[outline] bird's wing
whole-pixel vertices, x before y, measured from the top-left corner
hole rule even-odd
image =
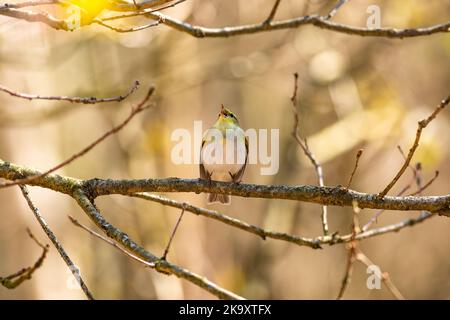
[[[200,178],[204,180],[210,180],[210,175],[206,170],[203,164],[203,161],[201,155],[201,150],[202,150],[204,145],[206,141],[207,140],[203,140],[202,143],[200,153],[200,165],[199,163]]]
[[[246,155],[245,162],[239,171],[236,172],[232,177],[233,182],[240,182],[242,178],[245,171],[247,165],[249,149],[248,140],[247,136],[245,137],[245,141]]]

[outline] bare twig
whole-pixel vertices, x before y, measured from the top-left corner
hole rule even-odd
[[[359,231],[359,222],[358,215],[360,210],[355,202],[353,208],[353,221],[351,239],[350,243],[348,245],[348,253],[346,271],[344,277],[342,281],[341,287],[337,297],[338,300],[342,299],[344,294],[350,283],[353,272],[354,267],[354,263],[356,260],[356,253],[357,243],[355,240],[356,236]]]
[[[64,161],[39,175],[35,176],[27,177],[23,178],[7,183],[0,184],[0,188],[3,188],[15,185],[22,184],[28,184],[34,180],[45,176],[67,165],[78,158],[84,155],[91,150],[100,143],[110,136],[116,133],[126,126],[133,117],[137,114],[151,106],[146,104],[150,98],[154,91],[154,87],[151,87],[145,97],[136,107],[132,109],[130,115],[121,123],[102,135],[90,144]]]
[[[353,265],[355,261],[359,261],[369,267],[375,264],[361,251],[361,250],[358,246],[357,238],[361,233],[359,226],[359,222],[358,215],[360,211],[356,202],[355,202],[353,206],[353,225],[347,265],[346,273],[344,277],[340,291],[338,295],[338,299],[341,299],[350,281],[353,269]],[[395,286],[390,279],[388,273],[382,272],[381,276],[383,281],[387,287],[398,300],[404,300],[403,296]]]
[[[386,272],[382,272],[381,274],[382,280],[388,289],[389,289],[396,299],[401,300],[405,300],[404,296],[402,295],[398,289],[393,283],[390,278],[388,273]],[[356,258],[359,261],[364,264],[368,267],[374,265],[374,263],[359,249],[357,249]]]
[[[356,240],[361,240],[372,237],[392,232],[396,232],[406,227],[410,227],[422,222],[436,215],[429,212],[423,211],[418,218],[409,218],[397,223],[369,230],[364,230],[356,236]],[[342,238],[345,239],[345,237]]]
[[[145,193],[136,193],[129,196],[151,201],[176,208],[183,209],[194,214],[203,216],[223,223],[258,236],[265,240],[267,238],[289,242],[301,246],[307,246],[315,249],[319,249],[321,240],[290,235],[286,233],[265,230],[259,227],[226,215],[217,211],[194,206],[187,203],[181,202],[158,195]]]
[[[432,214],[428,212],[422,212],[421,216],[415,220],[408,219],[403,222],[407,223],[405,224],[400,223],[399,227],[403,227],[409,224],[413,225],[417,222],[420,222],[424,220],[423,217],[427,218],[432,216]],[[373,223],[375,223],[379,217],[385,210],[379,210],[364,226],[362,229],[363,231],[367,231]],[[437,178],[438,174],[437,170],[436,173],[434,177],[424,186],[420,189],[414,193],[407,196],[412,196],[418,194],[419,194],[431,185],[433,181]],[[411,187],[411,183],[410,183],[397,194],[398,196],[402,195]],[[416,180],[416,184],[419,180],[420,182],[420,173],[416,171],[416,176],[413,178]],[[393,226],[395,225],[391,225],[389,226]],[[442,213],[441,211],[440,214]],[[382,229],[384,228],[379,228]]]
[[[92,294],[89,290],[81,276],[80,271],[72,261],[59,241],[56,236],[49,227],[45,220],[41,215],[38,208],[34,205],[29,195],[28,190],[26,186],[20,185],[21,191],[29,206],[42,228],[52,242],[63,259],[71,271],[73,275],[88,299],[92,300],[94,298]]]
[[[294,121],[294,125],[292,133],[293,137],[314,166],[318,179],[319,186],[324,187],[323,171],[321,166],[308,146],[306,138],[304,140],[300,137],[299,128],[299,117],[296,104],[297,104],[298,80],[298,73],[294,73],[294,90],[291,99],[293,109]],[[322,226],[324,235],[328,235],[327,208],[324,204],[322,207],[322,217],[321,215],[322,222]]]
[[[33,274],[43,263],[45,259],[49,249],[49,245],[44,245],[39,242],[27,227],[27,232],[30,237],[38,246],[42,248],[43,252],[39,258],[34,264],[33,266],[21,269],[21,270],[15,273],[5,277],[0,277],[0,284],[5,287],[9,289],[13,289],[17,287],[25,281],[31,279]]]
[[[274,18],[281,0],[275,0],[275,2],[268,17],[267,18],[264,22],[266,24],[270,24],[270,23],[273,19]]]
[[[113,26],[110,25],[104,22],[100,19],[95,19],[94,22],[98,24],[111,30],[115,31],[119,33],[127,33],[134,32],[138,31],[157,26],[158,25],[162,22],[159,21],[156,21],[152,23],[141,26],[134,27],[128,28],[121,28]]]
[[[134,0],[132,3],[125,1],[112,1],[108,7],[109,10],[116,11],[135,11],[137,6],[138,8],[139,9],[145,9],[154,8],[158,6],[161,6],[169,2],[171,2],[174,0],[146,0],[139,3],[136,3]],[[161,10],[164,8],[162,7],[157,10]],[[171,5],[169,6],[174,6],[175,4]],[[183,0],[182,2],[186,1],[187,0]]]
[[[80,97],[58,96],[44,96],[40,95],[32,94],[21,93],[8,88],[0,84],[0,91],[7,93],[12,96],[29,100],[48,100],[67,101],[72,103],[91,104],[95,104],[111,102],[120,102],[124,100],[137,90],[139,86],[139,82],[135,81],[133,85],[125,94],[120,96],[107,98],[85,97]]]
[[[361,156],[363,152],[363,149],[359,149],[356,156],[356,159],[353,171],[352,172],[346,187],[346,189],[350,189],[349,188],[353,179],[355,173],[358,167],[359,161]]]
[[[338,11],[345,3],[349,1],[350,0],[338,0],[338,2],[328,14],[323,18],[326,20],[328,20],[335,16]]]
[[[435,173],[434,177],[429,180],[426,184],[421,187],[416,191],[415,192],[408,195],[406,196],[414,196],[420,194],[425,190],[437,179],[439,175],[439,171],[435,171]]]
[[[163,255],[161,259],[164,260],[166,260],[171,244],[176,232],[184,214],[187,204],[183,203],[182,206],[182,210],[174,228],[172,232],[166,247],[164,251]]]
[[[5,9],[18,9],[28,7],[40,6],[47,5],[51,5],[59,3],[59,1],[57,0],[35,0],[33,1],[25,1],[18,3],[10,3],[0,4],[0,10]]]
[[[422,178],[421,176],[422,166],[420,162],[417,162],[414,166],[410,164],[408,166],[413,174],[415,182],[419,190],[421,188]],[[399,144],[397,147],[405,162],[406,160],[407,162],[407,157],[402,148]]]
[[[171,4],[158,8],[159,9],[146,10],[135,12],[119,15],[112,16],[106,17],[101,19],[102,22],[107,21],[122,19],[123,19],[140,16],[144,16],[151,13],[161,11],[175,6],[181,3],[187,1],[185,0],[180,0]],[[163,20],[159,20],[157,21],[161,21]],[[141,9],[140,6],[139,9]]]
[[[148,262],[132,254],[123,248],[114,241],[108,238],[103,236],[78,222],[76,219],[71,216],[68,216],[69,220],[76,226],[82,229],[83,229],[92,235],[100,239],[114,247],[118,249],[128,256],[147,266],[147,267],[151,267],[154,268],[156,264]]]
[[[396,175],[392,180],[385,188],[384,190],[380,192],[378,196],[382,198],[388,193],[400,178],[408,167],[413,156],[419,144],[420,139],[422,131],[432,120],[434,120],[438,113],[444,109],[450,102],[450,94],[446,99],[442,100],[438,106],[428,118],[421,120],[418,124],[418,128],[416,132],[416,137],[412,147],[411,147],[404,163]]]

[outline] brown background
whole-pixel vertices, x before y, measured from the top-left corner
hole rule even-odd
[[[163,26],[129,34],[118,34],[95,25],[71,33],[52,30],[46,26],[0,17],[0,83],[23,92],[59,95],[113,96],[125,92],[134,80],[141,80],[143,89],[123,103],[94,106],[54,102],[18,100],[4,94],[0,94],[0,159],[44,170],[65,159],[126,117],[132,104],[140,99],[146,86],[155,83],[157,107],[138,116],[130,125],[85,156],[61,170],[61,174],[82,178],[198,177],[197,165],[174,166],[170,158],[170,133],[177,128],[192,128],[194,120],[203,120],[206,126],[212,124],[223,102],[238,115],[243,128],[280,128],[280,170],[276,176],[260,176],[258,164],[249,166],[243,181],[261,184],[316,184],[315,172],[290,136],[293,122],[289,98],[292,92],[293,72],[299,72],[301,133],[309,139],[311,148],[324,166],[326,185],[346,184],[358,149],[365,148],[352,188],[360,191],[378,193],[390,180],[403,162],[396,145],[407,151],[413,140],[417,122],[429,113],[448,92],[450,81],[450,36],[443,34],[403,40],[350,36],[307,26],[296,29],[221,39],[197,39]],[[263,241],[257,237],[205,218],[186,214],[174,241],[169,260],[207,277],[224,287],[250,298],[307,299],[332,299],[336,297],[345,269],[346,250],[343,244],[316,250],[272,240]],[[89,287],[97,298],[154,299],[213,298],[210,294],[184,281],[145,269],[116,250],[72,226],[66,216],[70,214],[89,225],[88,220],[70,198],[45,189],[29,188],[33,199],[81,271]],[[450,299],[449,218],[437,217],[411,228],[365,241],[360,245],[365,253],[390,276],[404,296],[411,299]],[[180,210],[140,200],[113,196],[100,198],[97,203],[107,218],[152,252],[161,255]],[[29,226],[40,240],[48,242],[17,188],[0,190],[0,275],[7,275],[33,263],[41,251],[26,235],[25,228]],[[321,235],[320,206],[279,200],[245,199],[234,197],[230,207],[212,207],[237,218],[273,230],[311,237]],[[449,20],[450,3],[442,0],[422,1],[391,0],[387,1],[351,1],[340,10],[334,21],[365,27],[368,4],[380,5],[382,26],[415,27],[436,24]],[[220,1],[189,1],[165,12],[169,15],[205,26],[221,26],[260,22],[268,15],[273,2],[260,0]],[[48,259],[32,278],[15,290],[0,289],[0,299],[63,299],[84,298],[83,293],[76,287],[66,266],[52,246]],[[446,109],[425,131],[414,161],[423,163],[424,180],[429,180],[438,169],[441,177],[425,192],[431,195],[448,194],[450,173],[449,130],[450,112]],[[334,1],[314,1],[283,0],[276,17],[285,18],[311,13],[327,13]],[[358,264],[345,298],[368,299],[393,298],[388,290],[367,290],[365,267]],[[329,211],[330,229],[344,234],[350,232],[351,208],[330,207]],[[376,226],[395,222],[419,213],[385,212]],[[179,194],[167,195],[200,206],[205,206],[205,195]],[[391,194],[398,192],[412,178],[409,170]],[[360,217],[364,223],[374,214],[373,210],[364,210]]]

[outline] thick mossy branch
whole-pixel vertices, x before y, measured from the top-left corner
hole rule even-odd
[[[353,202],[357,202],[360,208],[382,209],[389,210],[412,211],[449,212],[450,206],[450,195],[434,196],[410,196],[404,197],[386,196],[382,198],[375,194],[362,193],[341,187],[322,187],[310,185],[270,185],[238,184],[219,182],[209,183],[199,179],[182,179],[176,178],[124,180],[101,179],[81,180],[55,174],[45,176],[31,180],[30,185],[38,186],[71,195],[77,190],[81,189],[91,198],[103,195],[116,194],[129,195],[140,192],[178,192],[217,193],[245,197],[294,200],[325,205],[344,206],[351,207]],[[34,176],[38,176],[42,173],[33,169],[16,165],[0,160],[0,178],[12,180]]]

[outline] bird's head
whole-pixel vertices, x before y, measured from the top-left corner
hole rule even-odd
[[[239,123],[236,116],[235,115],[232,111],[227,108],[222,104],[220,112],[218,117],[218,121],[222,122],[235,124],[238,125]]]

